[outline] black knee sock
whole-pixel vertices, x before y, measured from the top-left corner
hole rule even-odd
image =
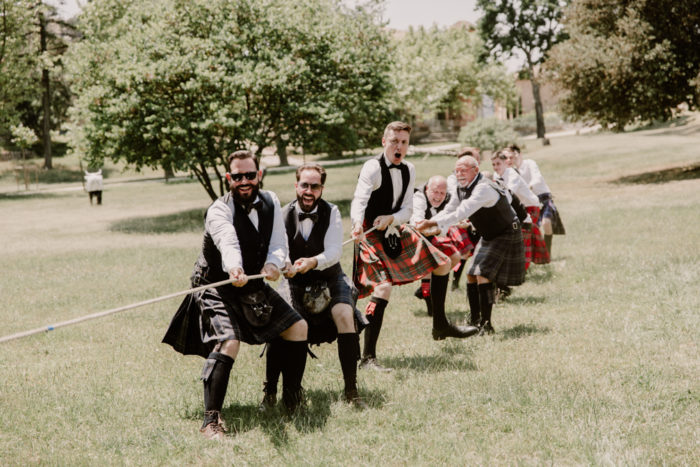
[[[353,390],[357,389],[356,377],[357,371],[357,361],[359,358],[359,336],[355,333],[339,333],[337,342],[338,348],[338,355],[343,375],[345,386],[345,391]]]
[[[270,394],[276,394],[280,374],[281,374],[284,361],[284,344],[281,338],[278,337],[267,344],[266,355],[266,370],[265,393]]]
[[[300,390],[306,363],[308,346],[307,341],[292,341],[280,340],[283,344],[284,356],[284,364],[282,368],[283,382],[283,394],[296,394]]]
[[[205,364],[205,368],[213,362],[213,366],[204,380],[204,396],[205,412],[215,411],[220,412],[222,408],[227,389],[230,374],[234,361],[234,359],[222,353],[216,352],[211,352]]]
[[[494,283],[484,283],[482,284],[478,284],[479,298],[480,303],[481,319],[481,325],[488,323],[486,322],[491,322],[491,315],[492,307],[494,300]]]
[[[373,296],[367,306],[365,311],[370,324],[365,328],[364,332],[365,336],[364,339],[363,358],[372,358],[376,357],[376,346],[383,322],[384,313],[389,301]]]
[[[459,282],[467,260],[465,259],[460,259],[460,264],[457,270],[453,272],[453,282],[456,284],[460,283]]]
[[[470,324],[478,326],[480,323],[481,314],[479,292],[478,285],[475,281],[474,283],[467,283],[467,287],[466,294],[470,309]]]
[[[432,300],[433,322],[433,329],[441,329],[445,327],[449,324],[445,314],[445,301],[449,279],[449,275],[439,275],[431,274],[431,284],[430,299]]]

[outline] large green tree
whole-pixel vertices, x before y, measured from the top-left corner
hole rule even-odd
[[[562,109],[569,115],[598,122],[605,126],[622,132],[627,123],[669,118],[679,104],[686,103],[692,108],[700,105],[700,0],[675,1],[671,0],[575,0],[566,13],[566,26],[571,39],[555,46],[548,67],[555,82],[567,92],[562,102]]]
[[[476,32],[466,24],[459,23],[449,28],[410,28],[405,34],[399,33],[394,38],[394,64],[391,75],[395,93],[392,110],[402,118],[409,121],[431,118],[438,114],[457,116],[469,110],[475,111],[485,95],[498,99],[507,99],[514,94],[514,80],[500,64],[479,64],[479,55],[483,49],[483,44]]]
[[[76,147],[83,150],[94,165],[104,158],[121,159],[138,168],[146,166],[192,171],[213,199],[226,190],[221,171],[225,155],[236,149],[255,146],[259,154],[267,145],[308,144],[312,135],[325,135],[336,126],[353,133],[356,121],[367,120],[380,109],[387,80],[383,51],[386,41],[370,16],[358,11],[347,10],[336,0],[283,1],[263,0],[153,0],[142,2],[109,0],[88,5],[80,19],[85,38],[71,53],[76,91],[80,96],[74,111],[80,126]]]
[[[551,48],[567,37],[561,25],[562,12],[569,0],[477,0],[477,6],[483,13],[478,25],[480,33],[484,41],[486,50],[495,58],[506,57],[515,57],[524,59],[524,67],[531,82],[535,108],[538,138],[544,138],[545,134],[544,112],[540,94],[540,84],[539,65],[545,61]]]

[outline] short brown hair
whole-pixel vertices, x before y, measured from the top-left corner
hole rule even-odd
[[[389,131],[399,132],[400,131],[405,131],[410,134],[412,127],[406,123],[399,121],[395,121],[388,124],[385,129],[384,134],[385,138]]]
[[[226,168],[227,172],[230,170],[231,164],[233,160],[238,160],[253,159],[255,163],[256,170],[259,170],[259,163],[258,159],[254,156],[252,152],[248,150],[239,150],[230,154],[227,159],[227,166]]]
[[[326,176],[327,174],[324,168],[318,163],[309,162],[303,164],[297,168],[296,173],[296,180],[299,181],[300,179],[301,172],[305,170],[311,170],[315,171],[319,173],[321,177],[321,184],[325,184]]]
[[[496,152],[495,152],[491,158],[492,161],[496,159],[507,160],[508,158],[508,150],[506,149],[502,149]]]

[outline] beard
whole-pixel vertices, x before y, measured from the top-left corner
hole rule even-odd
[[[314,210],[318,204],[320,197],[314,199],[310,206],[307,204],[310,200],[308,196],[300,195],[297,194],[297,202],[299,207],[301,211],[308,213]]]
[[[235,202],[244,206],[248,205],[254,202],[258,195],[259,189],[259,185],[250,183],[245,185],[240,185],[232,189],[233,198]],[[251,192],[242,194],[239,190],[244,187],[248,187],[251,186]]]

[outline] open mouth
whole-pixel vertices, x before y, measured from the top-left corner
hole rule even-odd
[[[313,196],[307,195],[303,195],[302,198],[302,200],[305,205],[313,205],[314,201],[315,203],[315,199]]]

